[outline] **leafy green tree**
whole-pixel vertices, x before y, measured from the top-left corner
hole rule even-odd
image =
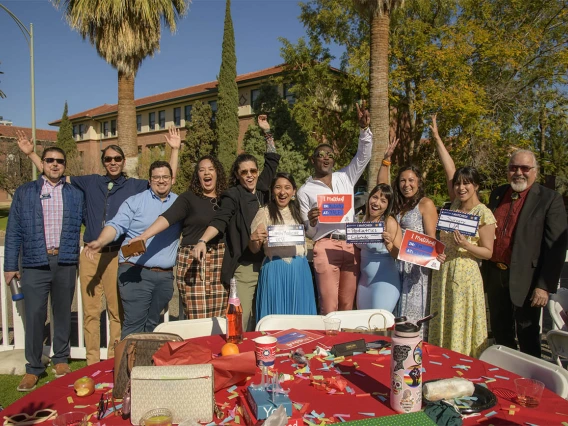
[[[219,148],[219,159],[227,172],[229,172],[237,151],[237,143],[239,135],[239,127],[238,108],[239,98],[236,80],[237,75],[234,30],[231,15],[231,0],[226,0],[226,7],[222,48],[222,58],[218,82],[218,109],[216,115],[216,120]]]
[[[148,56],[159,50],[162,23],[175,33],[177,20],[187,12],[189,0],[126,0],[122,1],[106,0],[52,0],[56,7],[64,7],[64,13],[69,25],[95,46],[99,55],[118,71],[118,144],[124,149],[129,175],[135,175],[137,169],[138,153],[136,119],[136,108],[134,102],[134,86],[136,74],[143,60]]]
[[[67,156],[66,175],[80,175],[82,167],[76,143],[73,137],[73,126],[68,117],[68,104],[65,102],[64,108],[57,136],[56,146],[64,150]]]
[[[216,134],[212,126],[212,111],[209,104],[201,102],[195,102],[192,107],[192,112],[191,121],[186,124],[186,134],[182,149],[180,153],[180,163],[175,184],[173,188],[175,192],[179,194],[187,190],[196,164],[198,159],[204,155],[211,154],[215,155]]]

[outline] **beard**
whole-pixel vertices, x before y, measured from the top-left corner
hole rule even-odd
[[[528,183],[526,179],[518,179],[517,181],[513,180],[512,180],[510,184],[512,189],[516,192],[521,192],[527,189]]]

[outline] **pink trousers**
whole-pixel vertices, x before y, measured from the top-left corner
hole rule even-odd
[[[352,310],[355,298],[359,268],[360,259],[354,248],[353,244],[348,244],[344,241],[326,238],[322,238],[315,243],[313,251],[313,263],[315,271],[316,282],[318,287],[320,311],[323,316],[330,312],[341,310]]]

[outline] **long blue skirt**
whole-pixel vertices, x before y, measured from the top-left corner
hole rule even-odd
[[[289,263],[278,257],[265,258],[260,271],[256,299],[256,321],[267,315],[273,314],[316,315],[316,306],[313,282],[309,266],[305,256],[295,256]]]

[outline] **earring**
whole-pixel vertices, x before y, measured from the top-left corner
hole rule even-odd
[[[296,196],[294,194],[291,198],[292,201],[295,201],[296,200]]]

